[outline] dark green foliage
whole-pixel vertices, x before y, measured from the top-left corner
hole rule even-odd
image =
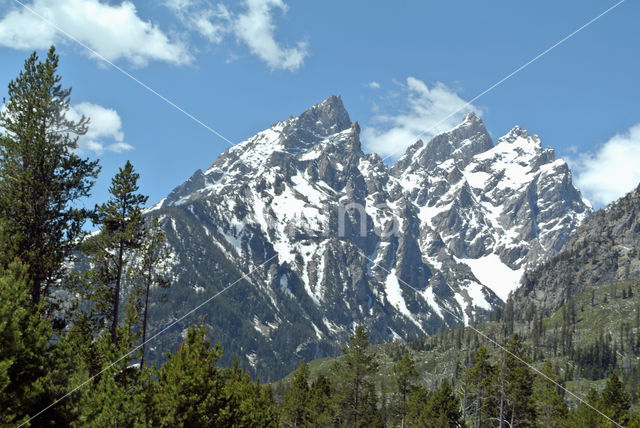
[[[567,422],[568,410],[567,405],[563,398],[559,393],[559,389],[557,385],[560,381],[553,369],[551,362],[547,361],[540,372],[545,376],[539,375],[535,378],[534,385],[533,401],[535,404],[535,409],[539,425],[546,427],[558,427],[567,426]]]
[[[185,339],[179,348],[156,374],[158,380],[154,397],[153,425],[171,427],[216,426],[266,427],[275,425],[277,419],[273,402],[268,389],[250,381],[249,375],[237,366],[224,370],[217,367],[217,362],[223,352],[219,346],[212,347],[206,336],[208,329],[203,322],[199,326],[190,328]]]
[[[393,367],[393,376],[395,385],[396,399],[394,401],[396,412],[400,420],[403,426],[407,412],[407,404],[409,395],[414,388],[419,376],[419,373],[416,367],[415,362],[411,357],[407,351],[403,356]]]
[[[504,420],[509,421],[512,427],[527,427],[535,425],[536,413],[531,399],[533,392],[533,375],[527,363],[529,363],[525,346],[518,335],[514,335],[505,346],[506,352],[503,352],[504,363],[501,367],[501,373],[497,373],[499,377],[504,376],[505,383],[499,388],[504,388],[504,394],[501,394],[505,400],[504,413]]]
[[[369,349],[370,344],[368,334],[362,326],[358,326],[354,335],[350,337],[349,343],[344,349],[344,358],[342,362],[336,362],[334,368],[336,387],[336,396],[339,407],[339,418],[346,426],[355,427],[371,426],[377,416],[376,397],[373,380],[378,368],[378,364],[375,356]]]
[[[311,393],[309,385],[309,369],[307,364],[303,362],[295,373],[288,392],[285,396],[281,408],[281,425],[289,427],[295,427],[308,426],[311,421],[311,402]]]
[[[496,372],[495,367],[489,362],[490,356],[485,346],[480,346],[474,357],[475,363],[468,373],[471,405],[472,410],[471,414],[474,420],[474,426],[479,427],[490,426],[489,421],[496,417],[495,394],[495,376]]]
[[[141,367],[145,365],[145,354],[147,334],[149,319],[150,292],[152,286],[167,288],[170,284],[165,275],[164,276],[163,264],[166,260],[166,254],[162,252],[162,245],[166,238],[158,219],[154,218],[146,229],[139,255],[141,259],[139,265],[132,268],[130,276],[134,279],[135,283],[131,298],[138,311],[142,311],[141,357],[140,362]]]
[[[88,274],[92,285],[89,299],[93,302],[98,320],[110,326],[110,330],[112,342],[117,345],[118,341],[117,329],[120,315],[120,304],[122,296],[122,286],[126,276],[126,266],[133,250],[139,249],[143,244],[145,233],[145,225],[142,216],[142,208],[148,197],[137,193],[139,189],[137,182],[139,175],[135,172],[132,164],[128,160],[113,178],[109,189],[110,199],[97,208],[97,223],[100,227],[100,233],[86,242],[83,249],[90,257],[95,266]]]
[[[600,398],[599,407],[606,415],[614,421],[623,425],[627,423],[629,417],[628,413],[630,408],[630,398],[623,385],[619,379],[617,374],[615,371],[608,380]]]
[[[309,406],[310,426],[315,427],[329,427],[333,426],[334,408],[333,409],[332,396],[333,393],[331,384],[328,378],[321,374],[317,378],[313,383],[310,391]]]
[[[450,382],[445,379],[440,385],[437,390],[430,394],[425,388],[421,387],[417,389],[411,394],[408,418],[408,426],[435,428],[454,427],[463,426],[464,422],[460,410],[460,401],[455,395]]]
[[[99,170],[98,162],[80,158],[75,152],[78,136],[86,133],[89,120],[83,117],[78,123],[68,119],[70,89],[63,89],[60,83],[61,78],[57,73],[59,56],[55,54],[55,48],[51,47],[45,61],[40,62],[35,51],[25,62],[24,68],[16,79],[10,82],[4,111],[0,113],[0,127],[6,130],[0,137],[0,218],[4,219],[4,228],[10,239],[8,260],[18,257],[27,266],[32,288],[31,292],[33,303],[37,305],[47,294],[49,287],[62,276],[62,264],[71,254],[78,238],[82,236],[82,227],[90,212],[77,206],[73,203],[88,195]]]
[[[52,333],[47,322],[41,319],[37,313],[33,311],[30,294],[30,284],[27,278],[27,268],[19,263],[15,262],[0,271],[0,425],[14,425],[24,420],[32,409],[47,402],[47,390],[50,379],[48,356],[51,350],[50,340]]]
[[[570,426],[585,427],[596,427],[604,424],[604,418],[597,412],[599,397],[597,391],[591,388],[584,402],[580,402],[574,412],[572,412],[570,420]]]
[[[231,417],[228,407],[230,403],[229,397],[223,396],[224,381],[222,373],[216,364],[222,353],[219,346],[211,347],[210,343],[206,338],[207,328],[203,323],[197,327],[190,328],[185,339],[178,350],[174,353],[157,373],[158,383],[154,400],[154,424],[158,426],[221,426],[225,419]]]

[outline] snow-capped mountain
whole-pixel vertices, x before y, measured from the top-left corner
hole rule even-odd
[[[339,97],[333,96],[298,116],[282,121],[225,151],[205,172],[199,171],[146,213],[161,216],[167,233],[173,283],[169,305],[158,305],[153,319],[157,322],[176,316],[242,277],[242,281],[202,309],[215,339],[263,378],[271,379],[293,368],[301,358],[311,359],[338,351],[356,324],[365,324],[375,342],[432,334],[443,326],[475,321],[503,304],[510,291],[515,289],[524,270],[557,253],[580,223],[591,213],[591,208],[571,182],[571,174],[565,161],[555,159],[553,150],[542,148],[538,137],[516,127],[494,145],[481,120],[471,112],[460,125],[426,143],[418,141],[390,168],[375,154],[365,154],[361,149],[358,122],[352,123]]]

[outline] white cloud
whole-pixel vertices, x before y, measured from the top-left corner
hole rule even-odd
[[[264,62],[271,70],[280,69],[294,71],[300,68],[308,54],[308,46],[306,42],[299,42],[292,46],[284,46],[276,40],[277,27],[274,23],[274,15],[277,10],[285,14],[288,8],[283,0],[243,0],[240,12],[232,12],[221,2],[212,7],[199,0],[168,0],[164,3],[174,11],[185,26],[195,30],[202,36],[212,43],[217,44],[221,43],[228,34],[234,36],[238,42],[247,46],[250,52]]]
[[[116,111],[93,103],[83,102],[72,107],[66,115],[71,120],[78,121],[83,115],[90,118],[90,122],[88,128],[88,132],[79,138],[78,147],[78,152],[86,152],[90,151],[99,155],[106,151],[118,153],[126,151],[132,150],[133,146],[124,141],[124,134],[122,130],[122,122],[120,117]]]
[[[438,82],[430,88],[422,81],[414,77],[408,77],[405,83],[395,82],[398,86],[398,90],[388,94],[383,103],[374,103],[374,113],[369,124],[363,128],[363,144],[367,150],[377,153],[383,157],[397,158],[403,154],[406,148],[420,139],[427,141],[439,133],[449,130],[459,124],[468,112],[474,110],[481,113],[478,108],[471,105],[465,106],[466,102],[455,92],[442,83]],[[380,105],[386,106],[381,109]]]
[[[125,59],[137,66],[143,66],[152,60],[163,61],[175,64],[189,63],[192,59],[186,48],[180,41],[172,40],[156,25],[140,18],[134,4],[129,1],[114,5],[96,0],[34,0],[28,7],[111,61]],[[46,49],[52,44],[69,41],[64,35],[25,8],[17,7],[4,15],[0,21],[0,45],[16,49]]]
[[[283,47],[277,43],[274,36],[276,28],[272,21],[272,10],[279,9],[285,14],[287,7],[282,0],[246,0],[247,12],[238,15],[234,26],[236,37],[248,45],[251,52],[262,60],[272,69],[280,69],[295,70],[302,66],[305,58],[308,54],[307,44],[299,41],[295,47]]]
[[[225,5],[219,3],[213,7],[205,6],[199,0],[166,0],[165,5],[172,10],[185,26],[195,29],[198,33],[212,43],[217,44],[221,43],[226,35],[231,32],[232,15]]]
[[[640,181],[640,135],[640,123],[631,127],[626,133],[616,135],[600,146],[597,151],[581,154],[576,158],[568,160],[572,167],[574,174],[574,180],[581,192],[596,206],[603,206],[623,196],[634,189]]]
[[[367,82],[366,86],[372,89],[379,89],[381,86],[378,82],[374,81],[372,81],[368,83]]]

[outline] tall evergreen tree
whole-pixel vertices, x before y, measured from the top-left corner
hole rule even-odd
[[[59,58],[52,45],[44,62],[40,62],[35,52],[25,61],[24,68],[16,79],[9,83],[8,100],[4,99],[5,107],[0,113],[0,127],[5,129],[0,135],[0,218],[4,218],[6,231],[11,237],[11,259],[17,257],[28,266],[32,301],[36,306],[46,294],[50,286],[63,275],[62,264],[71,254],[82,234],[82,227],[90,212],[73,204],[80,199],[88,196],[99,170],[98,162],[79,157],[74,151],[77,147],[78,136],[85,134],[89,120],[83,116],[77,123],[67,118],[71,89],[63,89],[60,83],[61,78],[57,73]]]
[[[84,248],[91,257],[96,267],[88,273],[94,286],[91,298],[95,304],[98,316],[110,325],[111,340],[115,345],[119,344],[117,332],[122,294],[122,285],[126,275],[126,266],[131,250],[139,249],[143,244],[145,233],[145,226],[142,214],[142,208],[148,197],[138,193],[139,187],[137,183],[140,174],[135,172],[132,164],[128,160],[113,178],[109,189],[110,197],[108,201],[97,208],[97,221],[100,226],[99,234],[88,240]]]
[[[335,364],[334,372],[337,388],[337,397],[342,418],[346,425],[354,428],[368,425],[375,418],[377,411],[372,379],[378,368],[378,364],[374,354],[369,351],[369,336],[363,326],[358,326],[354,335],[350,337],[349,344],[343,349],[344,355],[343,361]]]
[[[328,378],[322,374],[320,374],[313,383],[310,390],[309,404],[310,426],[315,428],[322,427],[334,427],[334,408],[332,405],[332,386]]]
[[[508,352],[503,353],[504,363],[505,391],[506,405],[504,414],[505,420],[509,421],[509,427],[525,427],[534,426],[536,416],[531,397],[533,393],[533,375],[525,362],[528,362],[525,345],[516,333],[507,343],[505,348]]]
[[[547,377],[541,376],[537,376],[534,383],[534,392],[533,397],[538,421],[538,425],[546,428],[567,426],[567,421],[568,411],[566,402],[558,392],[558,386],[552,381],[560,382],[554,370],[550,361],[546,361],[543,366],[541,372]]]
[[[407,418],[408,426],[415,427],[435,428],[448,427],[460,427],[464,426],[464,422],[460,408],[460,401],[455,395],[450,382],[446,378],[440,385],[437,390],[430,393],[427,389],[421,386],[416,387],[410,395],[408,413]]]
[[[27,278],[27,267],[15,261],[5,269],[0,269],[0,426],[14,426],[28,419],[30,413],[34,413],[48,404],[48,400],[52,398],[47,392],[51,374],[50,369],[51,362],[49,358],[52,346],[50,342],[52,333],[48,323],[32,310],[29,282]]]
[[[133,267],[132,276],[139,281],[132,296],[142,313],[142,329],[141,344],[142,342],[140,365],[144,367],[145,361],[145,355],[148,321],[149,323],[149,303],[150,293],[152,286],[167,288],[170,284],[163,269],[163,262],[165,259],[161,246],[166,237],[161,228],[158,218],[154,218],[145,230],[144,236],[140,252],[140,261],[139,265]]]
[[[427,409],[426,415],[425,426],[440,427],[454,427],[463,426],[463,422],[462,415],[460,411],[460,404],[459,399],[455,396],[450,383],[446,378],[440,385],[436,391],[431,395]],[[433,421],[431,424],[429,421]]]
[[[285,396],[281,405],[282,413],[282,425],[296,428],[306,426],[310,423],[310,399],[309,376],[309,367],[304,361],[296,371],[288,392]]]
[[[609,417],[614,421],[624,426],[628,422],[630,405],[630,398],[628,394],[624,389],[624,385],[620,381],[616,372],[613,372],[611,376],[608,380],[601,394],[599,402],[600,404],[599,408]]]
[[[474,401],[473,408],[474,428],[478,428],[487,426],[491,426],[488,422],[491,417],[495,417],[495,407],[491,405],[492,399],[496,399],[493,395],[494,392],[495,368],[489,361],[490,356],[487,350],[484,346],[480,346],[474,356],[475,364],[470,370],[468,375]]]
[[[604,424],[604,418],[593,408],[598,409],[599,405],[599,395],[596,390],[591,388],[587,396],[585,402],[580,402],[577,407],[572,413],[570,417],[570,426],[583,427],[596,427]]]
[[[224,381],[222,373],[216,364],[223,353],[219,345],[212,347],[210,342],[206,337],[208,330],[203,321],[199,326],[189,328],[187,335],[177,351],[168,356],[168,360],[156,374],[158,380],[154,400],[154,425],[167,427],[184,426],[224,426],[229,417],[227,408],[229,400],[223,393]]]
[[[275,404],[270,386],[262,386],[257,382],[252,382],[248,372],[240,368],[236,359],[232,367],[222,371],[224,383],[223,396],[229,399],[228,405],[221,414],[220,423],[212,426],[225,426],[259,428],[277,427],[278,421]]]
[[[401,425],[404,428],[405,424],[405,419],[407,412],[407,406],[408,398],[414,386],[419,374],[415,366],[415,362],[411,357],[407,351],[402,358],[393,366],[392,371],[397,394],[396,406],[398,415],[400,417]]]

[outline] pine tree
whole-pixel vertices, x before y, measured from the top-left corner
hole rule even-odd
[[[488,362],[490,357],[487,350],[484,346],[480,346],[474,356],[475,364],[469,372],[469,382],[472,389],[472,397],[474,400],[473,410],[474,414],[474,428],[489,426],[488,422],[490,418],[495,417],[495,406],[490,405],[493,397],[495,376],[495,367]]]
[[[392,371],[398,399],[397,400],[397,412],[401,422],[401,427],[405,427],[405,419],[407,412],[407,404],[408,398],[414,386],[419,374],[415,366],[415,362],[411,357],[408,352],[405,352],[403,356],[393,367]]]
[[[87,241],[84,247],[86,253],[90,255],[96,267],[87,273],[94,286],[90,298],[94,303],[99,319],[103,320],[110,325],[111,339],[114,345],[118,344],[117,326],[119,321],[122,287],[126,274],[126,265],[131,251],[138,249],[142,246],[145,233],[144,221],[142,215],[142,207],[148,197],[137,193],[139,188],[137,182],[139,174],[135,173],[132,165],[128,160],[122,169],[113,177],[109,192],[111,196],[108,201],[97,208],[97,220],[100,227],[99,234]]]
[[[463,422],[462,415],[460,411],[460,403],[458,399],[454,394],[453,390],[449,381],[446,378],[440,385],[438,389],[430,396],[428,403],[427,408],[419,425],[421,426],[437,428],[438,427],[452,427],[463,426]]]
[[[267,427],[276,427],[278,421],[275,404],[270,386],[263,387],[258,383],[252,382],[247,371],[241,369],[236,359],[232,367],[222,371],[224,383],[222,394],[228,399],[228,405],[221,413],[215,426],[252,427],[258,428]]]
[[[162,251],[161,246],[167,237],[162,230],[158,219],[154,218],[144,232],[144,237],[140,252],[140,256],[141,260],[139,266],[134,266],[131,276],[140,281],[133,294],[133,298],[136,302],[142,312],[142,319],[141,354],[140,365],[144,367],[145,361],[145,353],[147,333],[149,318],[148,312],[151,287],[156,286],[167,288],[170,284],[166,277],[163,264],[166,258]]]
[[[153,425],[165,427],[184,426],[224,426],[230,417],[228,407],[230,399],[223,394],[224,378],[216,363],[222,355],[222,351],[219,345],[211,347],[210,341],[206,339],[208,329],[203,322],[197,326],[189,328],[187,335],[177,351],[168,356],[168,360],[156,374],[158,380],[154,397],[154,404]]]
[[[337,362],[333,369],[337,387],[336,398],[339,404],[340,414],[345,424],[352,427],[368,426],[368,422],[375,416],[377,410],[375,406],[375,396],[373,389],[372,376],[376,373],[378,366],[375,357],[368,349],[370,344],[368,334],[362,326],[358,326],[354,335],[350,337],[348,345],[343,349],[344,357],[342,362]],[[373,407],[371,401],[373,395]]]
[[[48,392],[51,379],[50,367],[52,362],[49,358],[52,346],[50,342],[52,334],[49,324],[33,311],[30,293],[31,285],[27,279],[28,268],[17,262],[13,262],[5,269],[0,270],[0,426],[14,426],[28,419],[29,414],[37,412],[47,405],[49,400],[53,398]],[[46,415],[51,418],[52,414]]]
[[[606,385],[601,394],[599,402],[599,408],[602,409],[605,414],[617,423],[624,425],[628,422],[630,405],[630,398],[628,394],[624,389],[622,382],[620,381],[616,372],[614,372],[608,380]]]
[[[598,409],[599,396],[596,390],[591,388],[585,400],[585,402],[581,401],[573,412],[570,417],[570,426],[583,427],[596,427],[601,425],[604,423],[604,419],[594,408]]]
[[[309,413],[311,422],[309,426],[316,427],[333,427],[334,409],[332,405],[332,386],[328,378],[320,373],[313,383],[310,390],[309,407]]]
[[[310,406],[309,369],[307,364],[303,362],[296,371],[288,392],[284,397],[281,407],[282,411],[282,422],[284,426],[295,428],[305,426],[310,422]]]
[[[91,213],[73,203],[88,196],[99,171],[98,162],[80,158],[74,151],[77,147],[78,136],[85,134],[89,120],[83,117],[77,123],[68,119],[70,89],[63,89],[57,71],[59,58],[52,45],[44,62],[40,62],[35,52],[25,61],[24,68],[16,79],[10,82],[4,110],[0,112],[0,127],[6,131],[0,135],[0,218],[4,219],[6,232],[11,236],[12,244],[10,259],[17,257],[28,266],[28,273],[32,284],[31,295],[33,304],[37,305],[47,294],[49,287],[63,275],[63,262],[69,258],[83,232],[82,226]]]
[[[506,345],[505,349],[508,351],[503,354],[504,364],[505,391],[504,396],[506,403],[504,415],[510,427],[526,427],[535,425],[535,410],[532,405],[531,397],[533,393],[533,375],[526,363],[527,361],[525,345],[516,333]]]
[[[80,413],[77,419],[70,425],[79,427],[90,426],[94,427],[115,426],[150,426],[153,413],[153,394],[154,386],[150,370],[146,369],[139,370],[136,366],[128,366],[131,359],[127,358],[112,367],[108,367],[111,361],[116,361],[128,351],[122,346],[116,346],[110,340],[108,335],[103,335],[98,340],[96,347],[102,354],[104,358],[103,364],[105,369],[92,385],[85,387],[82,391],[83,395],[79,401]]]
[[[548,428],[566,426],[566,420],[568,413],[566,402],[558,392],[558,387],[553,381],[559,384],[559,380],[554,371],[550,361],[546,361],[543,366],[541,371],[545,376],[537,376],[534,383],[534,392],[533,396],[538,422],[540,426]]]

